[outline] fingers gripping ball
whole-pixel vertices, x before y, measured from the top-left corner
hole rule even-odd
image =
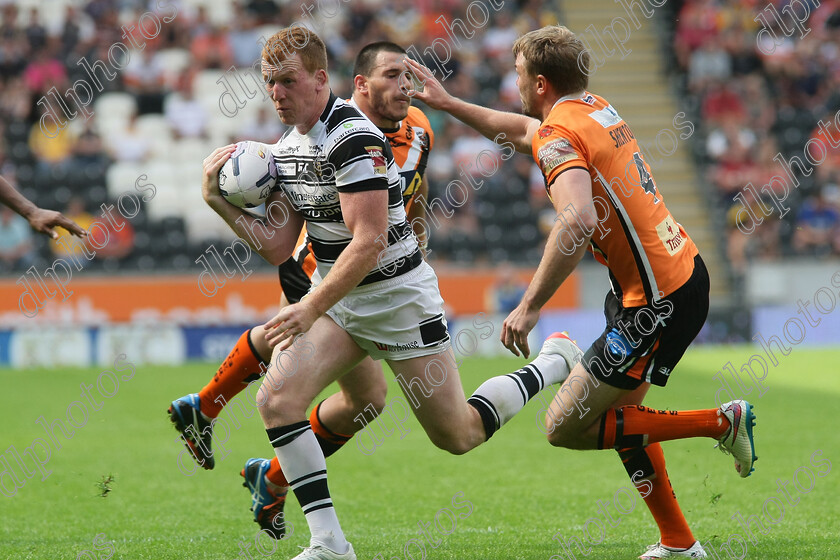
[[[277,179],[277,169],[269,147],[265,144],[251,141],[238,142],[232,155],[225,163],[219,172],[219,188],[220,192],[228,202],[240,208],[251,208],[259,206],[267,199],[276,183]]]

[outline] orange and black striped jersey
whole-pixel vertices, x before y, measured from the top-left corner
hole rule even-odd
[[[408,213],[419,190],[420,185],[423,179],[429,155],[434,143],[434,134],[427,117],[420,109],[410,106],[407,117],[400,122],[400,126],[396,129],[379,129],[384,133],[390,144],[395,161],[399,171],[404,204]]]
[[[592,181],[592,193],[599,226],[592,235],[589,248],[599,262],[608,267],[613,291],[625,307],[644,305],[670,294],[685,283],[691,275],[698,250],[683,228],[671,216],[630,128],[605,99],[585,91],[582,95],[569,96],[559,99],[540,127],[532,142],[533,155],[543,174],[547,189],[562,172],[576,168],[588,170]]]

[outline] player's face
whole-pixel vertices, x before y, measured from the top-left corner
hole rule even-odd
[[[278,115],[283,123],[289,126],[294,126],[308,123],[313,109],[313,101],[319,89],[318,71],[314,74],[309,73],[304,66],[298,52],[283,60],[280,69],[264,60],[262,62],[262,72],[265,83]]]
[[[515,63],[515,68],[517,75],[517,85],[519,89],[522,106],[522,111],[525,115],[542,120],[542,115],[537,109],[536,81],[534,77],[529,75],[525,68],[524,56],[520,53],[517,57]]]
[[[397,122],[406,118],[411,99],[401,91],[401,87],[410,89],[410,84],[405,71],[405,66],[402,61],[405,55],[401,53],[385,52],[380,52],[377,56],[375,65],[367,79],[369,91],[370,108],[379,118]]]

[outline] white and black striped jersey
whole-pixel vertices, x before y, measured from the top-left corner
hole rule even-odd
[[[401,178],[401,188],[406,211],[410,213],[411,206],[415,203],[425,172],[429,155],[434,143],[434,134],[427,117],[421,110],[413,106],[409,106],[407,116],[401,120],[395,129],[388,129],[380,128],[388,140]],[[358,109],[355,99],[351,98],[348,102]]]
[[[407,220],[402,198],[399,172],[388,142],[382,132],[357,109],[331,93],[328,103],[315,126],[304,135],[292,126],[272,148],[278,172],[276,191],[281,190],[305,219],[307,231],[320,276],[324,278],[340,254],[353,238],[343,220],[338,193],[385,189],[389,191],[387,239],[378,239],[379,252],[378,265],[360,282],[360,286],[398,275],[419,265],[422,259],[414,234]]]

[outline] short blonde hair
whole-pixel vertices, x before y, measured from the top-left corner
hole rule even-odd
[[[513,46],[513,53],[515,57],[522,53],[524,61],[524,71],[531,76],[543,75],[560,96],[584,90],[588,87],[589,67],[589,54],[583,43],[566,27],[557,25],[544,27],[527,33],[516,40]]]
[[[294,25],[282,29],[269,38],[263,47],[261,55],[262,59],[271,65],[281,68],[283,61],[297,52],[301,59],[304,67],[310,74],[314,74],[317,70],[327,70],[327,53],[325,45],[318,35],[303,26]]]

